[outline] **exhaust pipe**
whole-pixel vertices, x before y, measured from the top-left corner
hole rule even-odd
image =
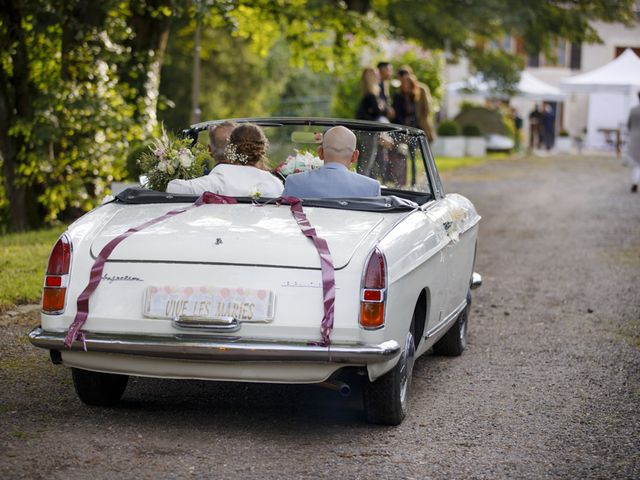
[[[341,381],[335,380],[327,380],[327,381],[320,383],[319,386],[333,390],[338,391],[340,395],[344,397],[348,397],[351,393],[351,387],[346,383]]]

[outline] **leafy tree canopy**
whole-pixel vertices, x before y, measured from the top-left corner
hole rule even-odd
[[[155,0],[24,0],[3,2],[0,11],[0,161],[2,165],[0,197],[0,221],[12,229],[26,229],[56,219],[71,209],[86,210],[95,205],[112,180],[123,177],[125,152],[138,146],[158,130],[157,109],[175,104],[178,108],[160,113],[172,122],[182,123],[188,99],[193,30],[199,21],[204,36],[202,105],[214,116],[267,113],[277,110],[282,92],[300,92],[291,77],[303,82],[308,72],[322,73],[330,80],[316,83],[317,90],[335,84],[358,70],[363,46],[375,49],[376,38],[387,36],[416,40],[423,48],[467,55],[478,70],[503,82],[505,90],[516,81],[516,63],[506,54],[486,52],[481,46],[506,34],[522,37],[526,51],[552,54],[553,35],[576,43],[598,40],[590,20],[630,23],[633,19],[634,0],[558,0],[523,2],[519,0]],[[439,80],[436,65],[425,65],[425,79],[437,95]]]

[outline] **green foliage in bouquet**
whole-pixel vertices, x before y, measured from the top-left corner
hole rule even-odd
[[[167,184],[173,179],[192,179],[204,175],[204,170],[210,159],[209,153],[203,145],[198,143],[191,147],[192,140],[188,138],[181,139],[170,136],[163,129],[161,138],[155,138],[148,150],[142,153],[138,160],[138,164],[143,175],[147,177],[146,187],[158,191],[166,191]]]

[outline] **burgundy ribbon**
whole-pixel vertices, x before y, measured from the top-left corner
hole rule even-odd
[[[102,248],[91,269],[89,282],[78,298],[77,303],[77,312],[73,322],[70,326],[64,341],[65,347],[70,348],[75,340],[79,340],[83,342],[85,350],[84,335],[80,330],[87,320],[89,312],[89,299],[100,283],[102,278],[103,269],[107,259],[116,247],[120,243],[131,235],[157,223],[191,209],[206,204],[234,204],[238,202],[235,198],[214,194],[210,192],[205,192],[197,199],[195,203],[188,207],[170,211],[163,215],[136,227],[131,228],[122,234],[113,239]]]
[[[237,204],[236,198],[205,192],[191,206],[170,211],[141,225],[131,228],[106,244],[100,252],[91,269],[89,282],[78,298],[77,303],[77,313],[65,337],[64,343],[65,347],[70,348],[75,340],[82,341],[86,352],[85,336],[81,330],[88,317],[89,311],[89,299],[100,283],[105,263],[108,258],[118,244],[131,235],[166,219],[205,204]],[[335,273],[332,257],[325,239],[318,237],[316,231],[310,224],[303,210],[301,199],[294,197],[281,197],[276,200],[277,204],[284,203],[290,205],[291,212],[304,235],[312,240],[320,257],[322,277],[324,313],[320,328],[322,341],[321,345],[327,347],[330,343],[330,334],[333,328],[334,322],[335,288]]]
[[[302,202],[299,198],[293,197],[281,197],[275,202],[289,204],[293,215],[301,230],[304,235],[312,240],[317,251],[320,257],[322,278],[324,313],[320,328],[322,341],[321,346],[328,346],[330,343],[330,334],[333,328],[334,322],[335,292],[335,272],[332,257],[325,239],[318,237],[316,231],[311,225],[302,208]]]

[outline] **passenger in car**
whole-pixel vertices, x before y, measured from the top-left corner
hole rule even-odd
[[[356,136],[348,129],[342,126],[331,127],[324,135],[322,145],[318,150],[319,157],[324,160],[324,166],[316,170],[311,170],[296,174],[289,175],[286,179],[283,195],[301,198],[331,198],[380,196],[380,183],[376,180],[349,170],[350,165],[357,161],[359,153],[356,147]]]
[[[263,164],[269,144],[268,140],[260,127],[253,124],[240,124],[232,130],[224,151],[224,159],[220,154],[220,145],[215,137],[215,133],[211,136],[212,144],[211,151],[218,163],[208,175],[190,180],[172,180],[167,187],[167,193],[177,193],[199,195],[207,191],[218,194],[230,196],[241,196],[279,197],[283,189],[282,182],[263,168]]]

